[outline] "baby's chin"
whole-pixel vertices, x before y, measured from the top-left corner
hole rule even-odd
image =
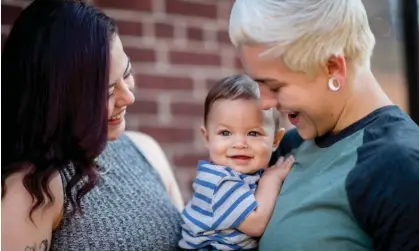
[[[214,161],[216,160],[211,160],[214,164],[230,168],[235,171],[244,174],[252,174],[257,172],[260,170],[265,168],[266,166],[267,165],[262,165],[261,167],[256,163],[254,163],[254,159],[249,162],[250,163],[242,164],[234,163],[234,161],[230,159],[222,159],[224,160]]]
[[[263,168],[256,167],[242,166],[236,166],[232,167],[234,166],[230,167],[232,169],[240,173],[245,174],[253,174],[257,172]]]
[[[228,163],[230,164],[225,166],[229,167],[235,171],[244,174],[252,174],[257,172],[262,169],[263,169],[263,167],[255,166],[254,163],[249,163],[248,165],[244,165]]]

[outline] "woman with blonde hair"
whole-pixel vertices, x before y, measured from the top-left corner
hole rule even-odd
[[[361,0],[236,0],[231,11],[229,32],[232,41],[239,51],[245,71],[259,83],[263,101],[263,108],[276,107],[279,111],[287,113],[291,122],[296,128],[286,134],[272,162],[282,155],[292,154],[296,160],[293,168],[285,181],[269,224],[260,242],[260,250],[417,250],[419,246],[419,195],[419,128],[400,108],[392,104],[371,72],[370,61],[376,40],[370,29],[365,9]]]

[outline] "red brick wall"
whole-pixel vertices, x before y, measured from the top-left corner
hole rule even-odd
[[[175,171],[185,198],[189,198],[191,182],[195,173],[194,167],[198,158],[206,158],[206,153],[201,142],[200,132],[203,110],[203,101],[209,86],[217,79],[227,75],[235,73],[239,66],[234,49],[230,44],[227,32],[229,12],[231,1],[192,0],[95,0],[93,2],[111,16],[117,20],[121,37],[127,54],[131,57],[136,84],[135,96],[137,101],[128,111],[127,117],[128,129],[139,130],[152,136],[161,144]],[[2,42],[4,40],[10,25],[28,1],[10,0],[6,3],[2,2]]]
[[[152,136],[161,144],[170,161],[173,166],[186,200],[190,197],[191,183],[195,173],[194,168],[198,159],[206,157],[206,152],[202,144],[199,128],[202,122],[203,102],[207,91],[212,82],[219,78],[236,72],[238,66],[234,49],[230,44],[227,32],[229,10],[231,1],[195,0],[143,0],[139,1],[129,0],[94,0],[95,4],[117,20],[124,45],[133,62],[137,89],[135,93],[137,100],[136,104],[129,110],[128,125],[129,129],[139,130]]]
[[[227,32],[229,12],[232,0],[96,0],[92,1],[117,21],[126,52],[131,57],[137,87],[135,91],[136,103],[128,110],[128,128],[132,130],[140,130],[153,136],[162,146],[174,169],[185,198],[190,198],[192,180],[195,173],[193,168],[199,158],[207,157],[202,144],[199,129],[202,121],[203,103],[208,88],[215,80],[240,70],[240,64],[230,43]],[[402,78],[396,74],[384,75],[380,73],[378,78],[383,81],[383,85],[395,102],[405,107],[405,97]],[[12,22],[21,9],[29,1],[21,0],[4,0],[2,4],[2,43]]]

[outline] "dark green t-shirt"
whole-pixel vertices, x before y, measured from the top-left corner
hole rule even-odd
[[[268,227],[261,239],[259,250],[266,251],[272,250],[285,251],[315,250],[324,251],[409,250],[419,250],[419,127],[404,113],[396,106],[387,106],[377,110],[336,135],[328,135],[309,141],[303,141],[295,130],[288,131],[272,160],[274,161],[280,156],[291,154],[295,156],[296,162],[284,183]]]

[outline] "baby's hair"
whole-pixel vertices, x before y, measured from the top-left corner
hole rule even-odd
[[[226,77],[220,80],[212,87],[207,95],[205,102],[204,109],[204,124],[207,125],[209,113],[214,102],[218,100],[236,100],[240,99],[249,100],[259,100],[260,96],[259,88],[257,83],[248,76],[244,74],[237,74],[230,76]],[[275,130],[279,130],[279,115],[276,109],[273,109],[273,115],[275,126]]]

